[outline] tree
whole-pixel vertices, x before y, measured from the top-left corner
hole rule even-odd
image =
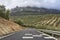
[[[0,17],[6,18],[5,17],[5,6],[1,5],[0,6]]]
[[[10,12],[9,10],[6,10],[5,16],[7,20],[9,20],[9,16]]]
[[[10,11],[8,9],[7,11],[4,5],[0,5],[0,17],[2,17],[8,20],[9,20],[9,15]]]

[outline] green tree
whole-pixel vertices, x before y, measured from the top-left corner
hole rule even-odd
[[[0,16],[4,18],[5,18],[5,6],[1,5],[0,8]]]
[[[7,11],[4,5],[0,5],[0,17],[2,17],[8,20],[9,20],[9,15],[10,11],[8,9]]]
[[[5,16],[4,12],[0,10],[0,17],[6,18],[5,17]]]
[[[9,20],[9,16],[10,12],[9,10],[6,10],[5,16],[7,20]]]

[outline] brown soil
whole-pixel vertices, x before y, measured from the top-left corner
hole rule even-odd
[[[23,29],[22,26],[19,25],[11,21],[9,21],[5,19],[0,17],[0,36],[8,34],[14,32],[18,31]]]

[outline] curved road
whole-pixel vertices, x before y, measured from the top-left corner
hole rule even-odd
[[[50,36],[38,31],[39,30],[33,29],[28,29],[21,31],[14,34],[10,36],[0,39],[1,40],[57,40],[55,38]]]

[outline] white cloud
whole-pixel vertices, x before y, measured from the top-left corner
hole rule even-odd
[[[12,8],[16,6],[35,6],[42,7],[55,8],[60,6],[60,0],[2,0],[4,1],[0,0],[0,4],[3,4],[7,6],[6,8]]]
[[[56,0],[45,0],[41,2],[41,6],[51,8],[51,7],[55,7],[56,5],[55,6]]]

